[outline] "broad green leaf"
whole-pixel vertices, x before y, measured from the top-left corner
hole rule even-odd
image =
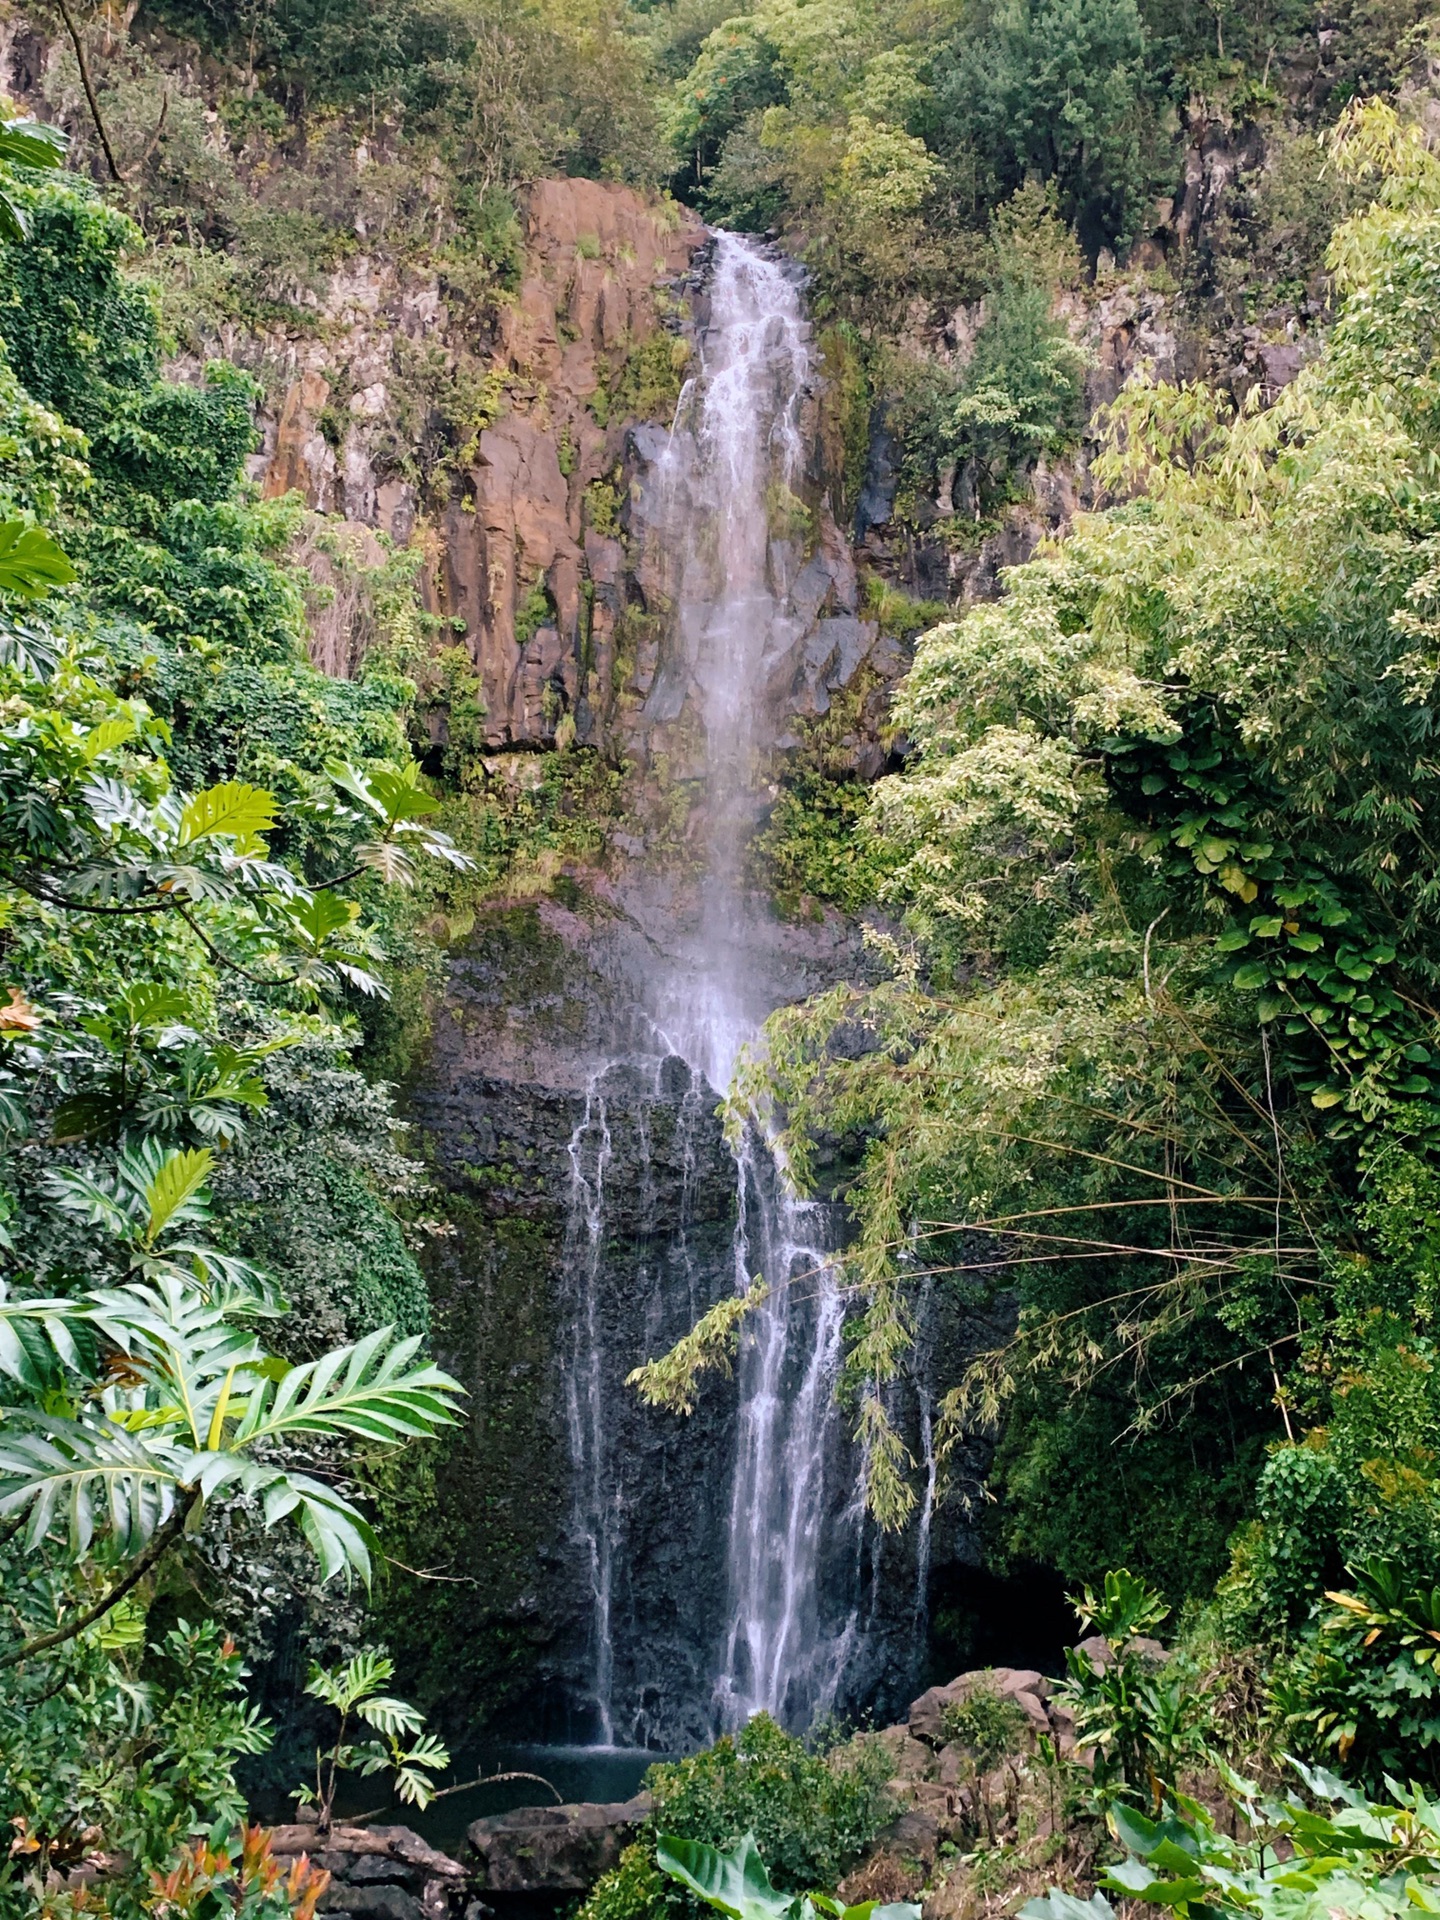
[[[306,936],[314,948],[321,948],[330,936],[350,926],[359,916],[359,906],[332,890],[322,890],[287,903],[285,913]]]
[[[333,760],[326,763],[326,772],[331,781],[345,793],[360,802],[383,821],[388,817],[384,804],[372,790],[369,778],[363,771],[346,762]]]
[[[189,993],[184,988],[159,982],[145,982],[122,993],[118,999],[118,1007],[131,1027],[142,1030],[184,1024],[195,1017],[195,1008]]]
[[[362,1700],[357,1709],[361,1717],[378,1731],[388,1736],[418,1732],[423,1725],[423,1715],[408,1702],[388,1695]]]
[[[81,752],[87,764],[92,764],[104,754],[123,744],[135,735],[135,723],[130,716],[115,716],[92,727],[81,742]]]
[[[40,598],[54,587],[74,582],[75,570],[62,550],[45,531],[17,520],[0,522],[0,592],[27,598]]]
[[[213,1164],[213,1155],[210,1149],[176,1150],[170,1154],[145,1190],[149,1213],[146,1235],[147,1244],[152,1245],[165,1228],[202,1189]]]
[[[369,788],[382,806],[388,821],[405,821],[420,819],[439,810],[440,802],[420,784],[419,767],[413,763],[399,773],[384,769],[373,769],[369,775]]]
[[[393,1677],[393,1663],[387,1656],[365,1649],[344,1665],[326,1669],[312,1662],[305,1689],[305,1693],[348,1715],[357,1703],[371,1695]]]
[[[383,1327],[350,1347],[337,1349],[314,1361],[291,1367],[279,1382],[261,1381],[250,1396],[246,1413],[235,1435],[236,1446],[249,1446],[293,1433],[346,1433],[387,1443],[424,1436],[440,1426],[454,1423],[454,1397],[463,1391],[458,1382],[429,1363],[412,1364],[421,1344],[416,1336],[394,1342],[394,1328]]]
[[[17,119],[0,123],[0,165],[17,166],[39,170],[51,169],[60,166],[69,144],[68,136],[58,127],[28,119]]]
[[[258,836],[272,830],[275,824],[276,801],[269,791],[240,782],[231,781],[218,784],[191,797],[184,806],[180,817],[179,843],[183,846],[218,835],[234,838],[239,851],[265,852],[265,844]]]
[[[656,1858],[660,1868],[708,1903],[738,1920],[785,1920],[799,1902],[772,1887],[752,1834],[747,1833],[729,1853],[707,1844],[676,1837],[660,1836],[656,1843]]]
[[[68,1367],[79,1367],[70,1320],[74,1304],[59,1298],[11,1299],[4,1282],[0,1280],[0,1374],[34,1391],[41,1387],[44,1365],[52,1354]]]
[[[1057,1888],[1051,1888],[1045,1896],[1030,1900],[1020,1910],[1021,1920],[1115,1920],[1114,1909],[1101,1893],[1097,1892],[1087,1901],[1081,1901],[1075,1896]]]
[[[23,1429],[13,1415],[0,1430],[0,1519],[29,1511],[25,1545],[34,1552],[57,1525],[76,1556],[85,1554],[99,1529],[104,1529],[123,1556],[138,1553],[173,1510],[179,1487],[176,1450],[154,1431],[134,1434],[107,1418],[93,1425],[32,1413]]]
[[[1133,1854],[1146,1857],[1165,1835],[1163,1826],[1118,1800],[1110,1809],[1108,1822],[1117,1839]]]

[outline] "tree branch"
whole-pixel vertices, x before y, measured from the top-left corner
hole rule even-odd
[[[25,1643],[0,1658],[0,1670],[15,1665],[31,1656],[63,1644],[81,1634],[111,1611],[152,1569],[180,1536],[200,1495],[198,1488],[191,1490],[152,1537],[150,1543],[133,1564],[129,1572],[102,1599],[71,1622]]]
[[[57,5],[76,53],[82,83],[112,179],[120,186],[125,184],[111,147],[91,78],[82,40],[67,0],[57,0]]]
[[[557,1804],[563,1804],[563,1797],[556,1786],[543,1776],[526,1771],[507,1771],[459,1783],[439,1790],[431,1796],[431,1803],[454,1794],[473,1790],[489,1785],[522,1780],[536,1782],[544,1786],[555,1796]],[[396,1803],[392,1801],[383,1806],[344,1818],[339,1824],[348,1827],[358,1826],[394,1809]]]

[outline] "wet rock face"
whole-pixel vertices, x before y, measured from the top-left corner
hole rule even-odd
[[[618,1863],[621,1851],[651,1811],[650,1796],[643,1794],[626,1803],[594,1803],[529,1807],[475,1821],[467,1831],[467,1850],[476,1886],[486,1895],[540,1893],[583,1894]]]
[[[432,1065],[412,1098],[462,1230],[435,1273],[435,1344],[474,1396],[470,1444],[446,1456],[436,1495],[461,1522],[460,1561],[484,1583],[476,1615],[506,1622],[527,1648],[514,1726],[530,1738],[597,1739],[594,1503],[576,1482],[575,1393],[592,1394],[603,1426],[603,1510],[612,1550],[608,1601],[619,1740],[667,1748],[708,1735],[693,1712],[724,1609],[725,1478],[715,1464],[726,1457],[734,1393],[722,1381],[688,1420],[644,1407],[624,1376],[669,1346],[734,1280],[730,1262],[735,1176],[710,1094],[679,1060],[663,1060],[637,1012],[647,941],[628,918],[594,901],[588,917],[547,904],[493,914],[452,962],[451,982],[436,1025]],[[603,1126],[604,1244],[591,1249],[574,1183],[577,1136],[592,1180]],[[494,1257],[519,1227],[525,1236],[518,1261]],[[482,1673],[472,1708],[490,1706]]]
[[[572,911],[551,901],[491,912],[453,957],[427,1070],[410,1094],[457,1232],[442,1242],[431,1267],[435,1349],[471,1393],[467,1435],[437,1463],[434,1501],[448,1518],[448,1565],[475,1585],[453,1589],[449,1652],[428,1680],[454,1727],[495,1712],[518,1737],[588,1741],[603,1735],[597,1683],[597,1546],[608,1554],[609,1739],[674,1753],[707,1742],[716,1731],[713,1689],[729,1615],[728,1539],[738,1400],[734,1380],[710,1376],[688,1418],[644,1406],[625,1376],[686,1333],[699,1313],[735,1288],[736,1165],[716,1112],[718,1096],[660,1043],[644,1012],[657,953],[688,938],[695,902],[671,886],[636,878],[618,899],[600,885]],[[925,1594],[919,1530],[866,1539],[862,1580],[865,1629],[847,1676],[841,1711],[900,1705],[913,1691],[924,1639]],[[859,931],[835,919],[813,927],[765,924],[762,982],[772,1005],[865,972]],[[996,1331],[938,1301],[916,1302],[923,1335],[918,1364],[948,1378]],[[934,1515],[925,1540],[933,1565],[976,1559],[974,1532],[958,1506]],[[821,1614],[849,1605],[850,1564],[829,1569]],[[914,1387],[905,1385],[899,1410],[912,1453],[923,1455]],[[602,1174],[604,1197],[594,1241],[585,1205]],[[979,1464],[958,1460],[960,1477],[973,1481]],[[834,1476],[849,1498],[853,1467]]]

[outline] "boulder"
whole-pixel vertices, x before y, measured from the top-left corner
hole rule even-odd
[[[347,1914],[382,1920],[426,1920],[426,1908],[415,1894],[398,1885],[352,1885],[334,1878],[318,1900],[318,1912],[325,1914]]]
[[[1124,1652],[1158,1667],[1164,1664],[1171,1657],[1164,1645],[1150,1636],[1134,1636],[1124,1644]],[[1105,1638],[1096,1633],[1078,1643],[1075,1651],[1085,1657],[1097,1673],[1103,1671],[1114,1663],[1115,1656]]]
[[[931,1748],[915,1738],[906,1725],[900,1724],[880,1730],[873,1738],[884,1749],[892,1761],[897,1779],[908,1780],[924,1778],[933,1772],[935,1757]]]
[[[836,1892],[847,1905],[873,1901],[883,1905],[916,1899],[936,1861],[941,1823],[931,1814],[913,1810],[900,1815],[879,1833],[874,1850],[840,1885]]]
[[[475,1884],[492,1893],[585,1892],[617,1863],[623,1846],[650,1811],[650,1796],[643,1794],[625,1803],[584,1803],[550,1807],[528,1807],[474,1821],[467,1831],[468,1848],[473,1856]]]
[[[461,1909],[469,1880],[464,1868],[407,1828],[336,1825],[322,1838],[312,1820],[278,1827],[271,1834],[271,1851],[282,1860],[305,1854],[332,1877],[317,1906],[322,1914],[368,1920],[447,1920]]]
[[[916,1738],[938,1747],[944,1743],[943,1715],[946,1707],[963,1701],[979,1688],[988,1687],[1004,1698],[1010,1698],[1022,1709],[1035,1732],[1049,1732],[1050,1728],[1044,1705],[1052,1685],[1038,1670],[998,1667],[967,1672],[946,1685],[929,1689],[910,1706],[908,1717],[909,1732]]]
[[[976,1888],[971,1872],[966,1866],[957,1864],[947,1877],[926,1895],[922,1909],[922,1920],[979,1920],[985,1909],[984,1895]]]
[[[903,1814],[883,1828],[877,1838],[879,1846],[903,1860],[929,1866],[935,1862],[940,1836],[940,1823],[932,1814],[916,1809]]]
[[[1076,1717],[1072,1709],[1062,1701],[1052,1701],[1049,1707],[1049,1715],[1058,1753],[1068,1758],[1074,1755],[1077,1738],[1077,1726]],[[1093,1754],[1088,1757],[1093,1763]]]

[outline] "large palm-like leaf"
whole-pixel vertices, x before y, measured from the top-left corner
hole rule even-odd
[[[160,1289],[198,1290],[217,1304],[248,1302],[250,1312],[284,1305],[270,1280],[249,1262],[192,1239],[170,1237],[179,1230],[208,1223],[211,1214],[206,1181],[214,1158],[210,1149],[190,1150],[168,1148],[151,1136],[126,1144],[109,1169],[94,1176],[73,1168],[52,1169],[44,1183],[59,1208],[103,1228],[129,1247],[131,1270]]]
[[[451,1398],[458,1385],[431,1364],[411,1365],[422,1344],[416,1335],[391,1345],[394,1330],[386,1326],[350,1347],[334,1350],[317,1361],[290,1369],[276,1385],[263,1380],[252,1393],[234,1439],[239,1446],[295,1434],[341,1432],[389,1443],[422,1436],[451,1420]]]
[[[0,1432],[0,1517],[29,1510],[25,1544],[34,1549],[56,1525],[68,1532],[76,1555],[87,1552],[98,1530],[106,1530],[116,1550],[126,1557],[139,1553],[174,1510],[181,1485],[175,1468],[182,1455],[167,1441],[163,1429],[151,1428],[133,1432],[110,1416],[85,1422],[35,1413],[21,1430],[10,1420]]]
[[[52,1359],[78,1371],[80,1365],[71,1318],[73,1304],[61,1298],[10,1299],[5,1282],[0,1281],[0,1377],[8,1378],[33,1392],[42,1391]]]
[[[267,1528],[291,1517],[316,1552],[324,1579],[341,1572],[369,1579],[376,1541],[362,1515],[332,1488],[275,1460],[276,1443],[292,1437],[354,1435],[390,1443],[425,1435],[453,1421],[458,1384],[418,1355],[417,1339],[396,1340],[390,1327],[297,1368],[269,1358],[246,1320],[263,1303],[208,1297],[174,1274],[89,1294],[65,1315],[94,1329],[115,1352],[119,1378],[70,1419],[15,1408],[0,1426],[0,1516],[27,1514],[30,1545],[60,1530],[78,1555],[103,1531],[122,1557],[142,1552],[172,1515],[228,1491],[255,1497]]]

